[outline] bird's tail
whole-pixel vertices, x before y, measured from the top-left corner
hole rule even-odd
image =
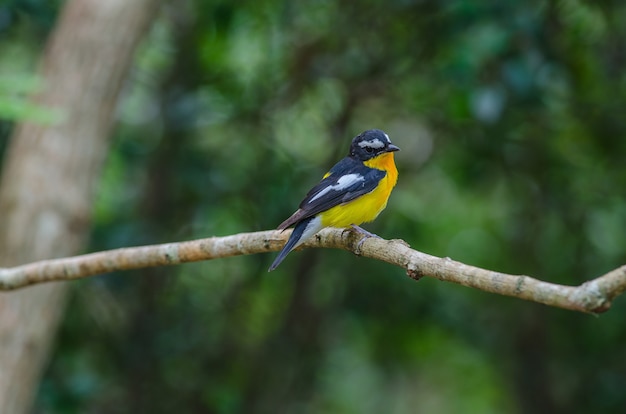
[[[301,221],[296,225],[287,242],[274,261],[267,271],[274,271],[290,252],[311,237],[321,229],[321,219],[318,217],[311,217]]]

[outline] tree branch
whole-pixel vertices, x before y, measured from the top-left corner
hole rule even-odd
[[[337,229],[324,229],[302,247],[320,247],[344,249],[358,255],[383,261],[406,269],[407,275],[416,280],[422,277],[430,277],[502,295],[510,296],[559,308],[595,314],[607,311],[614,299],[626,290],[626,264],[604,275],[577,286],[567,286],[541,281],[525,275],[511,275],[470,266],[447,258],[440,258],[411,249],[404,241],[367,238],[359,245],[364,236],[353,231]],[[282,247],[290,232],[264,231],[174,243],[117,249],[72,257],[40,261],[15,267],[0,269],[0,290],[11,290],[45,282],[76,279],[116,271],[177,264],[235,256],[277,251]]]

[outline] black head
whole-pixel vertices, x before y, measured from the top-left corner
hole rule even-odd
[[[390,152],[399,151],[399,147],[392,144],[387,134],[380,130],[376,129],[372,129],[364,132],[354,138],[350,148],[350,156],[355,157],[362,161],[368,160],[384,153]]]

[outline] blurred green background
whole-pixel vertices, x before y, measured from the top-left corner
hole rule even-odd
[[[396,156],[401,178],[386,210],[368,229],[386,238],[400,238],[424,252],[507,273],[526,274],[552,282],[576,285],[626,263],[626,3],[619,1],[360,1],[185,1],[165,3],[139,53],[120,106],[118,123],[96,202],[93,234],[89,251],[271,229],[293,212],[303,195],[331,165],[346,154],[351,137],[371,127],[385,130],[402,150]],[[336,250],[310,250],[292,253],[275,273],[265,272],[275,255],[259,255],[102,276],[74,283],[72,299],[36,401],[37,413],[567,413],[618,412],[626,409],[626,300],[619,298],[609,312],[597,318],[498,296],[426,278],[416,283],[397,268]],[[16,121],[54,122],[55,113],[28,103],[25,96],[39,87],[35,65],[63,2],[38,0],[0,2],[0,133],[1,153]]]

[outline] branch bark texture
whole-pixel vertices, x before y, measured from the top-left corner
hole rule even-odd
[[[329,228],[322,231],[302,246],[336,248],[350,251],[357,255],[383,261],[404,268],[410,277],[417,280],[423,277],[430,277],[494,293],[518,298],[560,308],[594,314],[605,312],[609,309],[613,300],[626,290],[626,265],[597,278],[586,282],[579,286],[568,286],[546,282],[524,275],[513,275],[487,270],[457,262],[448,258],[440,258],[411,249],[404,241],[367,238],[353,231]],[[60,259],[42,261],[12,268],[0,269],[0,290],[10,290],[45,282],[71,280],[116,271],[177,264],[235,256],[278,251],[286,241],[290,232],[264,231],[157,245],[125,248]]]

